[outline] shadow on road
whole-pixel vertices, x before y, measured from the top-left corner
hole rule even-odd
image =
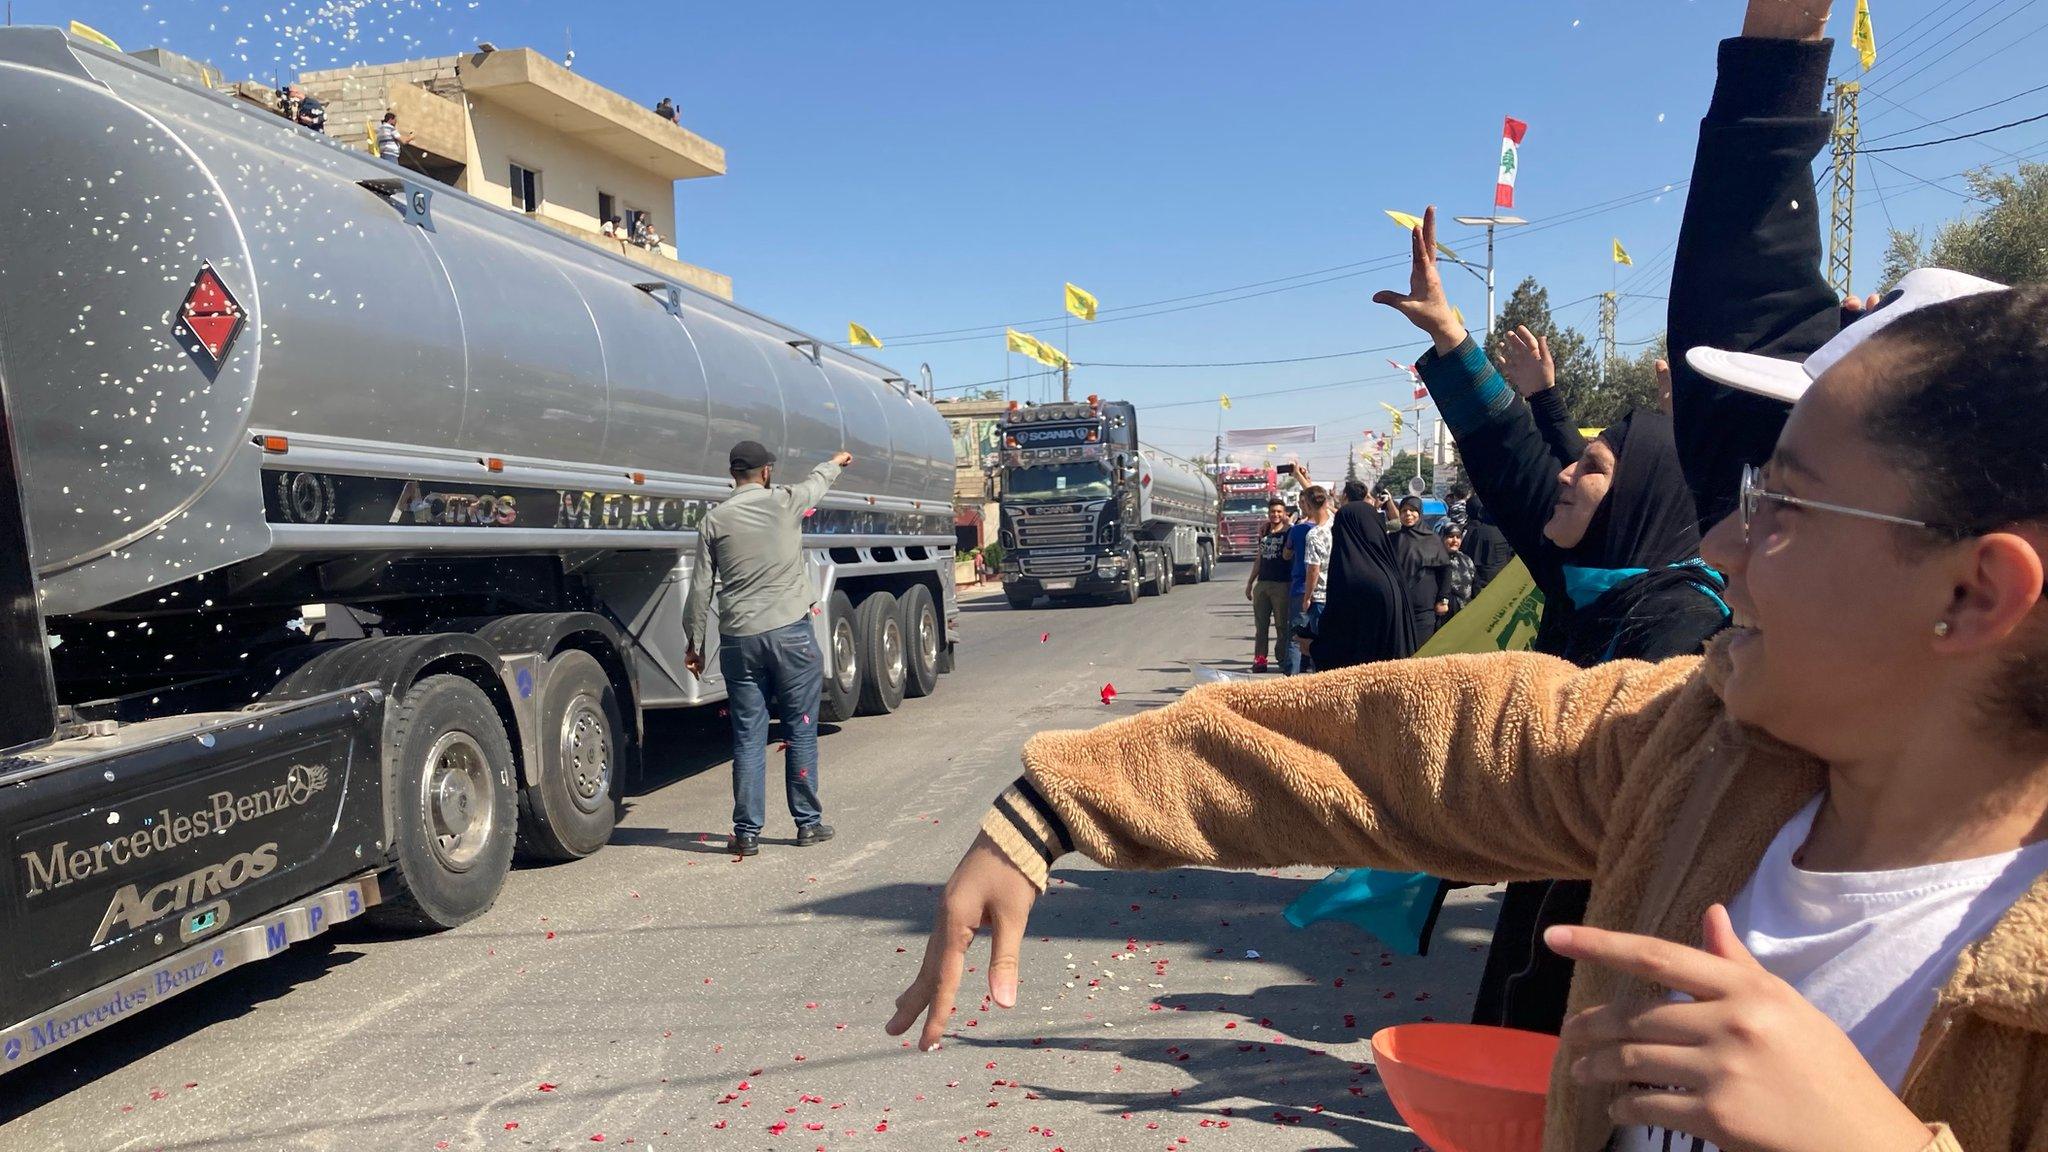
[[[252,1013],[265,1003],[282,998],[300,985],[362,958],[359,952],[337,951],[334,945],[368,933],[367,929],[351,925],[291,948],[263,963],[244,966],[221,975],[194,992],[176,997],[105,1028],[8,1075],[0,1099],[0,1125],[10,1122],[208,1027]],[[181,1091],[179,1083],[164,1083],[155,1089],[167,1092]]]
[[[975,1048],[1109,1053],[1125,1061],[1167,1066],[1195,1082],[1176,1091],[1129,1093],[1022,1084],[1042,1097],[1091,1105],[1110,1117],[1127,1112],[1174,1113],[1194,1127],[1226,1120],[1240,1128],[1262,1125],[1325,1129],[1335,1149],[1414,1147],[1359,1051],[1333,1056],[1327,1046],[1356,1044],[1381,1027],[1428,1018],[1464,1020],[1479,971],[1478,940],[1491,931],[1496,899],[1451,902],[1442,912],[1432,957],[1394,956],[1366,933],[1346,924],[1322,923],[1301,931],[1285,923],[1280,911],[1313,881],[1258,873],[1195,869],[1146,874],[1062,868],[1032,914],[1025,945],[1025,972],[1034,970],[1033,951],[1073,955],[1083,969],[1110,962],[1129,980],[1165,983],[1152,1000],[1175,1035],[1155,1038],[1088,1031],[1021,1039],[997,1039],[957,1027],[946,1042]],[[919,884],[894,884],[793,905],[785,911],[868,920],[911,935],[928,931],[936,888]],[[1174,993],[1171,986],[1190,968],[1203,973],[1203,958],[1172,959],[1164,972],[1146,974],[1151,958],[1113,962],[1080,946],[1089,942],[1110,951],[1180,944],[1213,960],[1248,961],[1253,950],[1265,982],[1253,991]],[[972,974],[963,981],[959,1021],[968,1018],[979,991]],[[1020,998],[1028,1004],[1049,993],[1026,984]],[[1072,991],[1060,1014],[1079,1018]],[[1213,1039],[1186,1038],[1213,1029]],[[1416,991],[1426,981],[1441,991]],[[978,949],[969,964],[986,962]]]

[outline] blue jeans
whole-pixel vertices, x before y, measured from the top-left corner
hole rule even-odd
[[[1283,671],[1290,676],[1315,671],[1312,659],[1295,644],[1295,628],[1306,628],[1311,635],[1318,631],[1325,604],[1316,601],[1305,613],[1297,611],[1290,619],[1284,656]],[[1298,596],[1293,602],[1298,605]]]
[[[721,636],[720,656],[734,737],[733,779],[735,835],[758,836],[764,822],[766,757],[771,705],[786,737],[785,779],[788,807],[799,829],[819,824],[821,817],[818,783],[817,721],[822,691],[822,657],[809,619],[751,636]]]

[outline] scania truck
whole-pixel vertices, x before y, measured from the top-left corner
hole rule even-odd
[[[1270,468],[1233,467],[1224,470],[1218,477],[1222,501],[1219,535],[1219,558],[1229,560],[1256,558],[1261,531],[1266,521],[1268,502],[1280,495],[1278,472]]]
[[[1197,464],[1142,442],[1134,404],[1091,396],[1084,401],[1028,405],[1013,402],[1002,423],[1001,502],[1002,583],[1012,608],[1029,608],[1040,598],[1136,603],[1141,595],[1167,595],[1178,581],[1208,581],[1216,560],[1218,500],[1214,482]]]

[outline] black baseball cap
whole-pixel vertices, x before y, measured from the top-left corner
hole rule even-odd
[[[776,463],[776,457],[761,443],[751,440],[745,440],[734,445],[729,454],[729,466],[732,471],[752,471]]]

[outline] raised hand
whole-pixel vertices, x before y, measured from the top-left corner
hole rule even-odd
[[[1658,388],[1658,410],[1665,415],[1671,415],[1673,411],[1673,378],[1669,361],[1662,359],[1656,359],[1653,365]]]
[[[1742,35],[1746,37],[1800,40],[1818,40],[1824,38],[1832,0],[1750,0],[1746,11]]]
[[[1411,231],[1411,284],[1408,292],[1380,291],[1373,296],[1374,302],[1392,307],[1432,339],[1439,353],[1447,354],[1465,340],[1466,330],[1447,299],[1437,267],[1436,211],[1432,205],[1425,212],[1422,226]]]
[[[1556,382],[1556,367],[1546,336],[1535,335],[1525,325],[1505,334],[1500,360],[1503,374],[1518,395],[1526,399],[1554,387]]]
[[[1007,1009],[1016,1004],[1021,943],[1027,917],[1038,893],[1034,885],[996,846],[986,833],[979,834],[959,864],[942,892],[918,976],[896,1000],[896,1010],[884,1028],[889,1035],[903,1035],[922,1013],[926,1019],[916,1046],[924,1052],[937,1049],[952,1013],[966,955],[977,928],[991,929],[991,955],[987,970],[990,997],[1000,1007]]]
[[[1656,1126],[1712,1142],[1719,1147],[1757,1152],[1821,1152],[1849,1148],[1879,1152],[1915,1152],[1930,1143],[1931,1131],[1897,1098],[1837,1025],[1754,959],[1742,944],[1722,906],[1714,905],[1705,916],[1703,950],[1649,937],[1582,927],[1550,928],[1544,941],[1560,955],[1617,969],[1689,997],[1634,1009],[1612,1004],[1585,1010],[1565,1023],[1562,1053],[1576,1082],[1619,1086],[1623,1093],[1609,1109],[1614,1124]]]

